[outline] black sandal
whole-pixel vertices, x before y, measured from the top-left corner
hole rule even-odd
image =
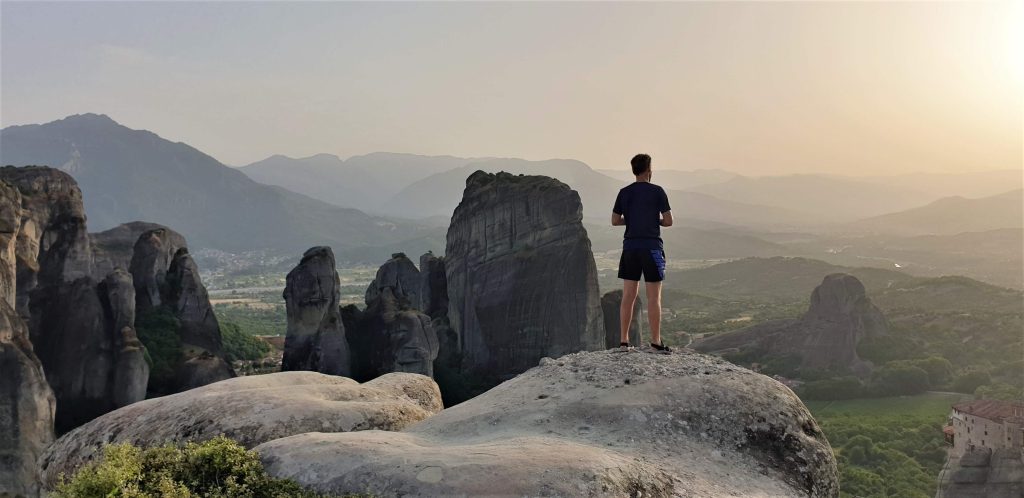
[[[662,340],[662,344],[658,344],[650,343],[650,346],[657,352],[666,354],[674,352],[670,347],[664,345]]]
[[[619,350],[623,352],[627,352],[633,349],[628,342],[620,342]]]

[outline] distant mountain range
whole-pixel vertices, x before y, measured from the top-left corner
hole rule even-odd
[[[1024,227],[1024,189],[1019,189],[988,197],[973,199],[956,196],[941,199],[920,207],[860,220],[848,226],[852,229],[868,232],[907,235],[924,235],[928,234],[947,235],[969,232],[980,232],[999,229]]]
[[[380,152],[350,158],[345,160],[330,154],[320,154],[303,158],[290,158],[281,154],[238,168],[256,182],[279,186],[338,206],[380,211],[382,206],[403,188],[430,175],[462,167],[475,160],[448,156],[427,156]]]
[[[83,114],[40,125],[11,126],[0,131],[0,162],[6,165],[48,165],[70,173],[78,182],[83,192],[90,231],[100,231],[128,221],[141,220],[167,225],[185,234],[191,246],[236,251],[258,248],[301,250],[317,244],[330,244],[340,249],[347,248],[383,246],[403,241],[410,252],[438,248],[416,238],[432,235],[417,224],[368,215],[360,210],[339,207],[277,187],[257,183],[244,174],[185,144],[168,141],[149,131],[128,129],[104,115]]]

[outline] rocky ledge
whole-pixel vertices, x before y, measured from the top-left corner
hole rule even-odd
[[[531,496],[549,495],[572,496],[603,495],[716,497],[721,496],[838,496],[837,465],[827,441],[808,410],[790,390],[774,380],[709,356],[688,352],[663,355],[644,352],[599,351],[570,354],[556,360],[544,358],[540,365],[482,394],[400,432],[369,431],[340,433],[307,433],[274,440],[257,447],[269,472],[329,494],[361,493],[418,496],[501,494]]]
[[[373,429],[398,430],[438,412],[443,408],[438,387],[429,377],[404,373],[388,374],[362,384],[347,378],[311,372],[282,372],[273,374],[229,379],[180,393],[135,403],[106,414],[64,435],[48,448],[41,460],[44,486],[53,487],[62,473],[70,474],[83,463],[89,461],[100,453],[103,445],[128,442],[145,447],[210,439],[222,434],[248,447],[278,438],[312,431],[329,432]]]

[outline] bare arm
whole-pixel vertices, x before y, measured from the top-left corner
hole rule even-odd
[[[667,211],[662,213],[662,217],[659,224],[663,227],[671,227],[673,224],[673,220],[671,211]]]
[[[624,215],[612,212],[611,222],[612,226],[621,226],[625,225]]]

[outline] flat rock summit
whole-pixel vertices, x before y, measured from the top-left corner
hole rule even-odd
[[[339,433],[312,432],[278,439],[256,446],[270,474],[293,479],[320,492],[332,494],[361,493],[384,496],[466,496],[493,494],[528,496],[681,496],[704,497],[737,496],[838,496],[837,465],[827,441],[808,410],[788,388],[771,379],[713,357],[687,352],[664,355],[641,352],[598,351],[570,354],[557,359],[543,358],[540,365],[470,400],[450,408],[400,432],[370,431]]]

